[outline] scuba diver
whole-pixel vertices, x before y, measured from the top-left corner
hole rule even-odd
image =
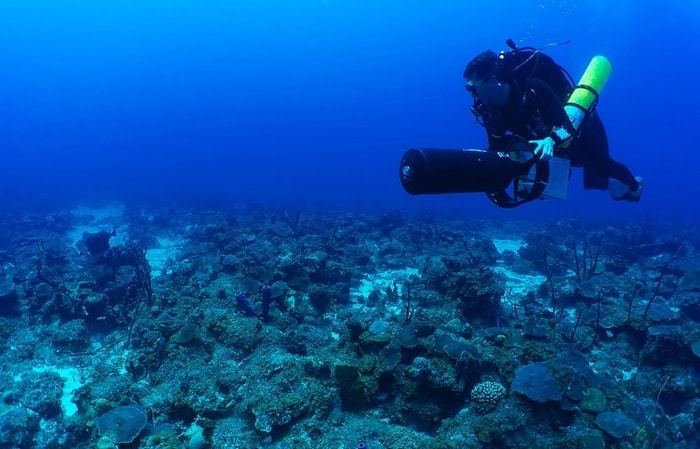
[[[595,90],[583,83],[576,85],[565,70],[539,49],[516,47],[511,39],[506,42],[512,51],[498,53],[485,50],[469,62],[463,74],[466,89],[473,97],[472,111],[487,132],[489,151],[507,151],[514,139],[524,140],[534,147],[534,154],[542,161],[547,161],[556,155],[568,159],[573,167],[582,167],[584,171],[584,189],[609,190],[612,199],[639,202],[642,191],[642,178],[634,176],[626,166],[610,158],[607,136],[601,120],[595,109],[600,89]],[[572,104],[569,99],[575,88],[594,99],[592,106],[580,114],[580,120],[573,126],[571,110],[582,109],[576,104]]]

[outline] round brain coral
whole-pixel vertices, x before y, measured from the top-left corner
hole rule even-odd
[[[500,400],[505,397],[506,389],[500,382],[487,381],[486,382],[482,382],[474,386],[471,392],[471,398],[474,403],[475,409],[480,413],[487,413],[494,410]]]

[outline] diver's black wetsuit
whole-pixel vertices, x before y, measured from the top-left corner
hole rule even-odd
[[[498,150],[507,147],[511,136],[515,135],[528,140],[542,139],[548,136],[554,127],[572,128],[564,108],[563,103],[546,83],[536,78],[528,78],[521,87],[515,82],[511,82],[511,91],[508,102],[498,111],[486,112],[481,116],[488,134],[489,149]],[[571,160],[572,166],[584,168],[584,188],[604,190],[608,188],[608,178],[615,178],[634,190],[640,185],[628,168],[610,157],[607,136],[599,116],[594,111],[582,124],[575,138],[563,153]]]

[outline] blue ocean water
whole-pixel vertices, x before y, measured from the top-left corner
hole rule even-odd
[[[17,201],[55,202],[64,199],[160,199],[191,202],[222,201],[393,209],[425,208],[504,217],[579,216],[598,214],[625,219],[642,216],[697,217],[697,199],[694,72],[699,68],[700,9],[694,2],[572,1],[446,1],[429,5],[424,2],[308,1],[223,2],[163,1],[54,2],[31,0],[0,3],[0,149],[0,187],[5,205]],[[577,78],[595,53],[610,57],[615,70],[598,107],[608,131],[612,154],[645,179],[644,200],[638,205],[612,203],[604,192],[582,192],[580,174],[574,176],[570,201],[529,205],[518,211],[498,211],[481,195],[414,198],[405,194],[398,183],[397,165],[403,151],[411,147],[484,147],[484,134],[469,112],[470,100],[462,87],[461,73],[468,59],[485,49],[503,50],[507,38],[532,47],[570,39],[571,43],[548,52]]]
[[[700,247],[696,73],[700,67],[700,7],[696,1],[506,0],[455,1],[308,0],[288,1],[184,0],[0,1],[0,449],[252,449],[520,449],[524,447],[694,449],[700,446]],[[467,62],[486,49],[506,50],[506,40],[544,50],[578,79],[594,55],[606,55],[615,67],[598,105],[614,156],[645,180],[640,203],[615,202],[605,191],[584,191],[581,169],[573,171],[567,201],[535,201],[514,209],[497,208],[483,193],[410,196],[399,182],[399,162],[407,148],[486,148],[486,134],[472,114],[461,75]]]

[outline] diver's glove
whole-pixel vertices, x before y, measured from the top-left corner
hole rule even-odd
[[[551,137],[547,137],[540,140],[535,140],[529,141],[529,143],[536,146],[533,153],[539,157],[541,161],[547,161],[554,156],[555,145],[555,141]]]

